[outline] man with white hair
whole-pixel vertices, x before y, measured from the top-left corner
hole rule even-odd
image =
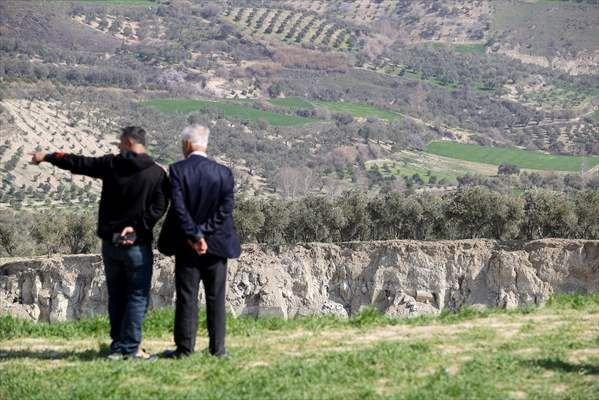
[[[182,149],[185,159],[173,164],[169,168],[172,204],[162,229],[158,243],[159,250],[166,255],[175,255],[175,270],[176,304],[174,335],[176,349],[165,352],[164,356],[168,358],[180,358],[194,353],[197,328],[199,281],[203,282],[206,298],[206,307],[210,354],[219,357],[227,355],[225,344],[225,293],[227,273],[227,259],[240,257],[241,252],[240,241],[234,226],[232,216],[234,205],[234,177],[229,168],[208,158],[206,152],[210,132],[207,127],[196,124],[185,128],[181,134]]]

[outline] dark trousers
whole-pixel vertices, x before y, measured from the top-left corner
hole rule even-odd
[[[191,252],[176,254],[175,261],[176,305],[174,335],[175,343],[179,352],[187,354],[194,352],[198,320],[198,296],[200,279],[204,285],[206,301],[207,325],[209,336],[209,350],[212,355],[221,355],[225,353],[225,332],[226,328],[225,297],[227,270],[227,259],[208,254],[200,256]]]
[[[149,302],[149,295],[151,283],[153,260],[153,253],[150,245],[143,244],[126,247],[115,245],[107,240],[102,242],[102,254],[104,263],[108,293],[108,309],[111,328],[110,333],[112,341],[110,348],[112,352],[119,352],[123,354],[133,354],[137,353],[142,338],[142,327]]]

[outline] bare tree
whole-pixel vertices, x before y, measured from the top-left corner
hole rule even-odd
[[[316,178],[312,170],[304,167],[300,168],[284,167],[279,169],[275,177],[276,187],[284,198],[293,199],[310,193],[316,186]]]

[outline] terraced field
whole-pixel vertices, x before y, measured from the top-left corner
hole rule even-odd
[[[521,168],[527,169],[561,171],[579,172],[583,166],[587,168],[591,168],[599,164],[599,156],[589,157],[566,156],[549,154],[518,149],[508,148],[489,147],[445,141],[433,141],[427,146],[426,152],[450,158],[485,164],[498,165],[506,163],[516,165]]]
[[[257,8],[233,7],[224,12],[224,18],[241,28],[247,34],[274,38],[290,44],[308,44],[327,47],[341,50],[356,51],[360,46],[360,33],[349,29],[312,11],[306,10],[296,11],[261,7]]]
[[[56,102],[34,101],[15,99],[4,99],[0,104],[6,112],[7,120],[0,122],[0,137],[4,138],[0,146],[0,172],[2,179],[0,183],[0,204],[17,202],[30,204],[47,202],[60,203],[95,199],[100,190],[100,182],[81,176],[76,176],[47,164],[36,167],[30,165],[30,152],[37,151],[51,152],[60,151],[97,156],[117,150],[112,143],[116,140],[116,136],[107,135],[102,132],[110,132],[114,129],[104,115],[96,110],[74,109],[70,112],[65,112],[66,105]]]
[[[367,0],[359,0],[350,2],[346,2],[337,0],[330,1],[310,0],[302,0],[298,1],[287,1],[286,5],[293,7],[299,10],[307,10],[319,13],[335,12],[339,17],[357,24],[366,24],[377,20],[383,17],[390,16],[397,6],[396,1],[392,0],[381,0],[374,2]]]

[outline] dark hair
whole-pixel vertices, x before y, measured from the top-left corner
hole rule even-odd
[[[134,126],[129,126],[121,129],[122,137],[135,141],[145,146],[146,142],[146,133],[144,129],[140,127]]]

